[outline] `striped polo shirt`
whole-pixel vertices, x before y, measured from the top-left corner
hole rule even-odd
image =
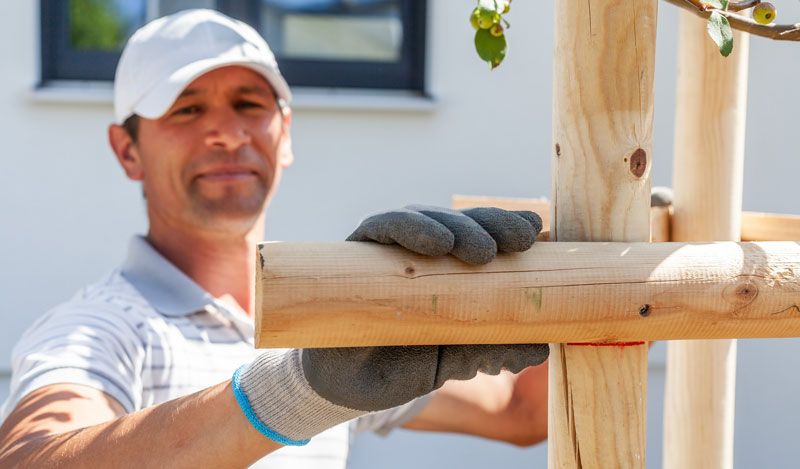
[[[0,423],[23,397],[34,390],[51,384],[66,383],[87,385],[107,393],[119,402],[128,413],[204,389],[229,379],[241,364],[249,362],[260,352],[253,347],[253,321],[237,306],[213,297],[156,251],[144,237],[136,236],[131,241],[127,258],[123,265],[98,282],[83,288],[70,300],[54,308],[38,319],[21,337],[12,352],[12,373],[9,396],[0,412]],[[350,424],[342,424],[318,435],[306,446],[280,448],[251,467],[275,469],[303,468],[340,469],[345,468],[352,431],[369,430],[385,434],[409,420],[423,408],[429,398],[421,398],[404,406],[368,415]]]

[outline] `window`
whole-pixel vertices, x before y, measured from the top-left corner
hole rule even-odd
[[[213,8],[249,23],[265,37],[275,53],[282,71],[291,86],[411,90],[420,92],[424,91],[425,1],[417,0],[41,0],[42,54],[42,81],[63,80],[113,80],[114,70],[124,43],[135,30],[150,19],[188,8]]]

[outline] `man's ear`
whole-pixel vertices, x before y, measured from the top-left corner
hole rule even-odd
[[[137,146],[125,128],[116,124],[111,124],[108,129],[108,134],[109,142],[119,162],[123,168],[128,178],[138,181],[143,180],[144,172]]]
[[[282,109],[283,116],[282,125],[282,131],[281,142],[278,149],[278,163],[284,168],[289,167],[293,162],[294,158],[291,140],[291,135],[290,131],[292,116],[291,108],[287,106]]]

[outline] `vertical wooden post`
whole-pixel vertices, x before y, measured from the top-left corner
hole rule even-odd
[[[653,85],[657,0],[556,0],[555,17],[553,132],[553,170],[552,239],[560,241],[648,241],[653,102]],[[647,367],[647,344],[552,344],[549,366],[549,468],[555,468],[644,468]]]
[[[738,241],[740,236],[749,37],[747,33],[734,32],[734,53],[724,59],[706,33],[706,21],[682,10],[680,19],[677,100],[673,186],[675,192],[672,241]],[[736,340],[716,340],[712,341],[673,341],[668,344],[664,426],[664,468],[669,469],[731,469],[733,465],[733,438],[736,348]]]

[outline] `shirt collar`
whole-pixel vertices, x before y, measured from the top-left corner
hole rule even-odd
[[[215,298],[201,287],[164,257],[142,236],[134,236],[130,241],[127,258],[122,265],[121,273],[158,312],[166,316],[175,317],[186,316],[215,305]]]

